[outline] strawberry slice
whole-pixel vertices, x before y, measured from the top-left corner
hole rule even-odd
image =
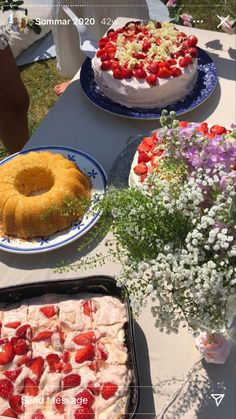
[[[105,347],[103,345],[99,344],[96,347],[96,355],[98,358],[104,360],[102,361],[106,361],[108,359],[108,355],[106,351],[105,352]]]
[[[84,315],[89,316],[87,317],[92,317],[92,311],[91,302],[92,301],[88,300],[84,302],[83,305],[83,309]]]
[[[32,329],[30,325],[28,324],[21,326],[16,330],[16,334],[17,336],[25,339],[29,339],[30,340],[32,336]]]
[[[61,397],[60,396],[56,396],[54,400],[54,405],[57,412],[62,414],[65,413],[65,406]]]
[[[11,381],[6,378],[0,380],[0,397],[6,400],[8,400],[12,394],[14,389],[14,387]]]
[[[68,374],[72,371],[72,367],[71,363],[67,362],[69,363],[64,364],[63,368],[62,369],[63,373]]]
[[[176,59],[172,58],[168,60],[168,64],[171,66],[174,66],[176,63],[177,65],[177,63]]]
[[[98,372],[99,369],[98,368],[97,362],[95,361],[94,361],[90,363],[89,362],[88,366],[92,371],[97,372]]]
[[[17,414],[15,412],[14,413],[12,409],[8,408],[3,412],[2,411],[1,416],[8,417],[17,418]]]
[[[76,401],[76,403],[82,405],[80,406],[84,406],[91,407],[93,405],[94,401],[94,395],[87,389],[80,391],[75,397]],[[85,399],[87,400],[84,400]]]
[[[65,340],[65,332],[61,330],[59,332],[60,339],[60,343],[63,344],[64,344]]]
[[[181,58],[179,61],[179,66],[183,68],[187,67],[190,63],[187,57],[183,57],[185,58]]]
[[[62,369],[62,364],[60,362],[60,357],[56,354],[50,354],[46,356],[46,360],[49,366],[50,373],[51,372],[57,372]]]
[[[159,62],[159,68],[165,68],[169,70],[170,70],[170,64],[166,61],[161,61],[163,62]]]
[[[76,409],[76,411],[74,413],[74,418],[77,419],[95,419],[94,412],[91,408],[83,406],[79,407],[81,408]]]
[[[190,54],[193,58],[196,58],[198,56],[198,52],[197,48],[191,47],[187,49],[186,52]]]
[[[24,387],[23,394],[28,395],[34,397],[38,395],[39,391],[39,389],[37,383],[29,377],[26,377],[24,381]]]
[[[114,69],[113,72],[113,77],[116,79],[123,79],[123,77],[122,70],[118,69]]]
[[[129,79],[132,78],[133,74],[133,73],[130,69],[126,68],[125,68],[121,70],[123,78],[125,79]]]
[[[1,346],[0,357],[0,365],[5,365],[9,363],[13,360],[14,356],[14,349],[12,343],[9,342]]]
[[[65,376],[62,381],[62,387],[63,389],[67,389],[79,386],[81,382],[81,378],[79,374],[72,374]]]
[[[146,77],[146,81],[151,85],[155,86],[157,81],[157,75],[155,74],[151,74]]]
[[[169,78],[171,75],[171,71],[166,67],[161,67],[158,72],[158,77],[161,78]]]
[[[148,168],[146,164],[145,163],[141,163],[137,165],[134,168],[134,172],[138,175],[142,175],[147,173],[148,172]]]
[[[25,410],[24,405],[22,401],[22,396],[20,395],[12,395],[9,400],[9,404],[12,410],[16,413],[24,413]]]
[[[10,328],[17,329],[21,324],[21,322],[17,321],[15,322],[11,322],[4,325],[5,327]]]
[[[7,370],[2,373],[7,377],[7,378],[13,382],[15,382],[17,378],[20,374],[22,372],[22,368],[17,368],[19,369],[11,370]]]
[[[141,59],[145,59],[146,58],[146,54],[145,54],[138,52],[134,52],[132,55],[133,58],[140,60]]]
[[[104,383],[101,389],[101,394],[104,399],[107,400],[113,396],[117,391],[118,390],[118,386],[115,384],[111,382],[108,382]]]
[[[150,147],[152,147],[156,141],[156,138],[153,138],[153,136],[149,137],[144,137],[143,139],[143,143]]]
[[[156,62],[152,62],[154,63],[150,63],[147,68],[148,71],[152,74],[157,74],[159,69],[159,64]]]
[[[143,44],[142,49],[143,52],[147,52],[151,47],[151,43],[149,41],[145,40],[144,40]]]
[[[135,69],[134,75],[136,78],[141,79],[145,79],[147,76],[147,74],[145,70],[141,68],[136,70]]]
[[[226,133],[226,128],[222,126],[217,125],[213,125],[210,129],[210,133],[214,135],[221,135],[225,133]]]
[[[188,121],[180,121],[179,123],[179,127],[184,128],[188,127]]]
[[[174,77],[179,77],[182,73],[181,69],[178,67],[172,67],[171,70],[171,75]]]
[[[45,316],[48,318],[50,318],[54,317],[56,313],[55,308],[52,304],[51,306],[49,306],[41,307],[40,310],[44,315]]]
[[[39,332],[38,334],[33,337],[32,342],[36,342],[49,340],[53,334],[55,332],[47,331],[42,331],[44,332]]]
[[[206,123],[202,123],[201,122],[200,127],[197,128],[196,131],[201,132],[205,134],[209,133],[208,132],[208,124]]]
[[[101,70],[106,71],[110,70],[112,67],[112,61],[108,60],[107,61],[103,61],[101,65]]]
[[[63,354],[63,360],[65,363],[69,362],[70,358],[70,352],[66,350],[65,350]]]
[[[31,354],[29,355],[25,355],[18,360],[16,364],[19,367],[23,365],[28,363],[32,359]]]
[[[45,417],[43,413],[41,412],[37,412],[33,414],[31,418],[32,419],[45,419]]]
[[[94,348],[92,345],[88,345],[84,347],[76,352],[75,357],[75,362],[80,363],[82,363],[86,361],[93,360],[93,359],[95,355]]]
[[[9,339],[7,338],[3,338],[1,339],[0,340],[0,345],[2,345],[9,342]]]
[[[192,35],[191,35],[187,37],[187,41],[188,47],[194,47],[196,46],[198,42],[198,38],[196,36]]]
[[[40,356],[32,360],[32,362],[29,368],[30,368],[33,373],[34,374],[36,378],[36,382],[38,382],[39,381],[44,369],[44,361],[42,357]]]
[[[147,153],[144,152],[140,152],[138,158],[138,163],[146,163],[150,161],[150,158]]]
[[[88,331],[90,332],[85,332],[78,335],[72,340],[78,345],[85,346],[95,342],[96,341],[96,337],[93,331]]]
[[[25,340],[26,339],[18,338],[17,337],[17,341],[14,345],[14,351],[16,355],[23,355],[28,352],[29,348],[29,346]]]
[[[147,144],[142,141],[142,143],[138,146],[138,150],[139,152],[143,152],[147,153],[151,150],[151,146]]]

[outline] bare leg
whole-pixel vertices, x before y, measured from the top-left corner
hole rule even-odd
[[[0,138],[4,145],[10,153],[20,151],[27,141],[29,137],[27,111],[28,113],[29,101],[27,92],[22,82],[19,71],[17,67],[13,55],[9,46],[0,52],[0,131]]]
[[[66,90],[69,85],[71,81],[70,79],[69,81],[67,81],[55,86],[54,88],[54,92],[59,96]]]

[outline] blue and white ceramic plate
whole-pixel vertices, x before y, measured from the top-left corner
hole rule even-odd
[[[85,173],[90,177],[92,186],[92,195],[91,204],[89,208],[82,218],[79,219],[68,229],[50,236],[42,238],[26,240],[22,240],[17,238],[0,236],[0,249],[11,253],[28,254],[32,254],[46,252],[60,248],[78,239],[90,230],[100,217],[100,213],[94,214],[91,210],[95,202],[100,199],[105,193],[107,185],[107,181],[106,174],[102,167],[92,157],[81,151],[71,148],[59,146],[42,146],[17,153],[7,158],[0,162],[0,166],[3,165],[20,154],[25,154],[31,151],[49,151],[53,153],[60,154],[72,161]]]
[[[140,119],[160,119],[162,108],[149,109],[133,108],[128,108],[113,101],[105,96],[97,85],[95,81],[90,58],[86,58],[81,69],[80,80],[82,89],[88,98],[97,106],[104,110],[117,115],[129,118]],[[206,52],[199,48],[198,49],[198,77],[194,87],[190,94],[178,101],[168,106],[165,106],[168,112],[173,111],[178,115],[188,112],[202,104],[213,92],[217,83],[217,74],[216,67],[210,56]]]

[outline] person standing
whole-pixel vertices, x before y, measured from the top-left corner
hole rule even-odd
[[[29,97],[26,89],[21,79],[20,74],[8,42],[8,37],[6,32],[0,28],[0,139],[10,154],[20,151],[29,139],[28,120]]]

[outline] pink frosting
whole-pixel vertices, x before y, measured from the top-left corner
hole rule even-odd
[[[195,342],[198,349],[208,363],[224,364],[231,350],[231,342],[225,338],[224,334],[216,333],[203,332],[196,338]]]

